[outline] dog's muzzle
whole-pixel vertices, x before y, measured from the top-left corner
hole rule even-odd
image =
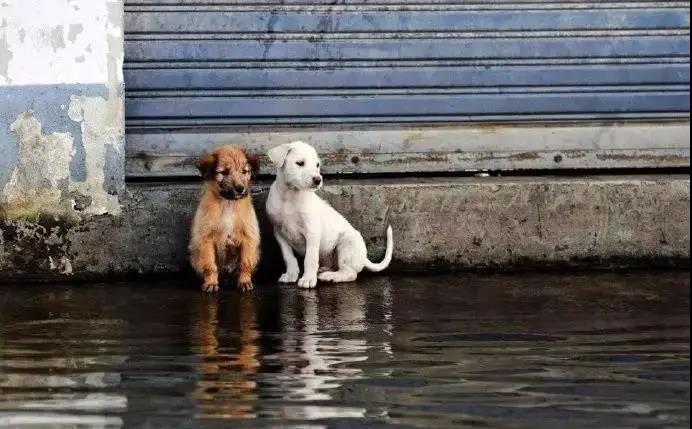
[[[249,194],[247,189],[245,189],[241,192],[238,192],[234,190],[223,190],[219,193],[224,199],[229,200],[239,200],[244,198],[248,196]]]

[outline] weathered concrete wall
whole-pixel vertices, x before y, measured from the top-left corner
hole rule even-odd
[[[690,237],[690,176],[645,176],[636,177],[536,178],[483,178],[389,181],[383,180],[333,181],[322,192],[365,236],[373,258],[379,258],[383,252],[385,226],[390,222],[394,228],[396,245],[392,270],[457,269],[503,269],[552,266],[688,266]],[[112,274],[142,274],[187,271],[187,243],[189,227],[200,189],[198,184],[176,185],[129,185],[121,217],[99,216],[78,224],[48,216],[33,223],[20,220],[5,221],[0,227],[0,278],[78,278]],[[284,268],[263,212],[268,184],[259,184],[255,201],[264,226],[263,273],[273,277]]]
[[[0,216],[8,220],[33,219],[53,215],[76,219],[82,216],[108,214],[117,215],[120,211],[119,195],[124,191],[124,99],[122,70],[123,56],[123,0],[7,0],[0,3],[0,138]]]

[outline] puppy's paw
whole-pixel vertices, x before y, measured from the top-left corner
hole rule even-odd
[[[319,281],[326,282],[336,282],[336,277],[339,275],[335,272],[331,271],[326,271],[319,273],[318,276]]]
[[[343,270],[344,271],[339,271],[325,272],[318,275],[318,279],[323,282],[336,283],[354,282],[357,278],[357,274],[355,271],[351,271]]]
[[[294,283],[297,281],[299,277],[299,273],[295,272],[286,272],[279,278],[279,282],[282,283]]]
[[[204,283],[202,287],[202,291],[206,293],[216,293],[219,291],[219,287],[218,283]]]
[[[254,286],[252,282],[239,282],[237,286],[239,292],[244,293],[252,291],[254,288]]]
[[[315,288],[317,285],[317,277],[315,276],[303,276],[302,278],[298,280],[298,287],[303,288]]]

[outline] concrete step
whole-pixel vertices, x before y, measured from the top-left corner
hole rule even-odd
[[[395,249],[391,271],[468,270],[501,270],[554,267],[627,267],[646,266],[689,267],[690,235],[690,175],[629,176],[385,179],[331,180],[320,193],[364,234],[372,259],[377,260],[383,255],[385,230],[388,223],[394,227]],[[199,196],[200,183],[129,184],[120,214],[78,218],[41,215],[32,220],[5,219],[0,222],[0,280],[72,279],[188,271],[187,244],[191,219]],[[263,242],[262,274],[276,277],[284,268],[263,209],[269,183],[258,183],[255,190],[255,201],[262,224]]]

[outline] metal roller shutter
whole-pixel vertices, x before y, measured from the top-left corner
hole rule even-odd
[[[327,158],[332,172],[438,171],[525,168],[591,168],[689,165],[689,6],[687,2],[536,0],[342,0],[126,0],[125,76],[127,101],[128,169],[129,176],[191,175],[190,159],[222,142],[236,142],[261,151],[279,142],[296,138],[312,141]]]

